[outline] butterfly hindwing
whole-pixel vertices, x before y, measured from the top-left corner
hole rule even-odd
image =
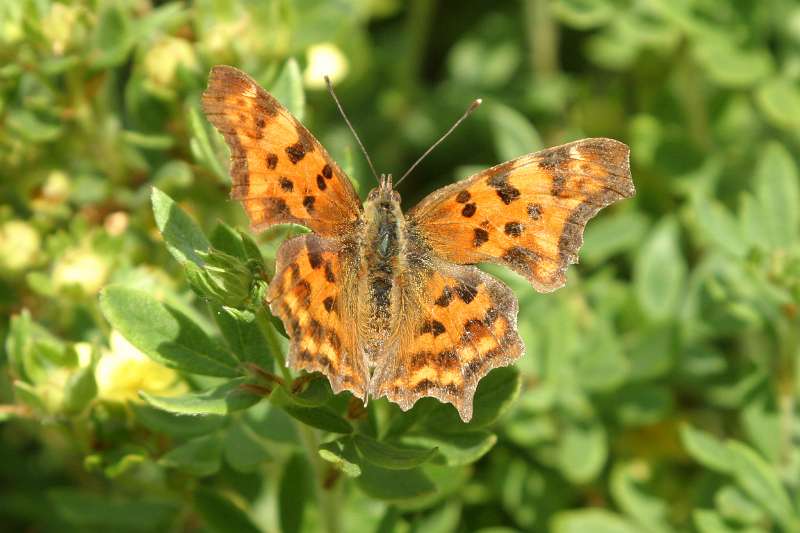
[[[210,121],[223,134],[231,152],[232,197],[242,202],[255,230],[260,230],[279,223],[297,223],[308,227],[321,235],[334,236],[352,227],[360,216],[361,204],[349,180],[314,137],[275,99],[246,74],[230,66],[216,66],[211,71],[208,87],[202,97],[203,108]]]
[[[479,380],[493,368],[510,365],[523,354],[524,346],[517,332],[518,304],[511,290],[505,285],[474,267],[434,262],[434,267],[407,283],[407,292],[404,297],[409,312],[401,317],[398,340],[378,362],[372,378],[370,393],[373,397],[386,396],[406,411],[421,397],[431,396],[454,405],[465,422],[472,418],[472,399]]]
[[[269,287],[270,310],[283,321],[290,339],[289,364],[294,370],[319,371],[327,376],[334,392],[348,390],[365,400],[368,380],[367,367],[355,336],[355,330],[349,322],[354,314],[353,292],[340,246],[337,242],[310,233],[284,242],[278,252],[275,275]]]
[[[491,168],[435,192],[428,196],[407,215],[411,223],[417,226],[436,254],[446,260],[461,264],[493,262],[505,265],[526,277],[538,291],[549,292],[564,285],[567,265],[576,262],[586,223],[602,208],[620,199],[633,196],[635,192],[629,169],[629,148],[616,140],[597,138],[578,141],[527,155]]]

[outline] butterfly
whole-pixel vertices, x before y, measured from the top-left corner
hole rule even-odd
[[[479,380],[494,368],[511,364],[523,355],[524,346],[517,330],[518,302],[508,286],[474,266],[477,262],[502,264],[526,278],[537,291],[550,292],[564,285],[567,265],[577,262],[585,225],[602,207],[636,194],[629,170],[629,149],[624,143],[604,138],[585,139],[516,158],[435,191],[405,214],[390,175],[381,177],[378,187],[369,192],[363,205],[347,176],[308,130],[252,78],[231,66],[214,66],[201,102],[207,118],[224,137],[231,151],[232,198],[241,201],[255,232],[283,222],[304,225],[312,232],[286,240],[279,248],[266,302],[273,314],[281,319],[291,340],[287,363],[292,369],[324,373],[335,393],[346,390],[361,399],[386,397],[406,411],[426,395],[452,404],[466,423],[472,418],[473,398]]]

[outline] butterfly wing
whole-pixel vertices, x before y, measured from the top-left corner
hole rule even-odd
[[[516,330],[518,305],[512,291],[505,285],[474,267],[451,264],[434,260],[432,268],[408,273],[402,284],[404,288],[402,321],[395,350],[388,350],[376,366],[370,386],[370,394],[375,397],[386,396],[406,411],[418,400],[426,395],[454,405],[465,422],[472,418],[472,400],[479,380],[493,368],[511,364],[523,355],[524,346]]]
[[[367,367],[355,337],[355,328],[344,325],[348,317],[355,316],[355,301],[351,283],[352,275],[348,270],[347,253],[339,241],[323,238],[313,234],[306,234],[286,241],[279,250],[276,263],[276,273],[269,287],[270,310],[282,320],[290,337],[289,364],[295,370],[319,371],[327,376],[335,393],[347,389],[362,399],[366,398],[368,378]]]
[[[360,215],[361,205],[350,181],[315,138],[277,100],[243,72],[228,66],[215,66],[210,74],[208,87],[202,97],[203,108],[209,120],[223,135],[231,151],[232,198],[242,202],[255,230],[261,230],[278,223],[295,223],[303,225],[324,236],[336,236],[353,227]]]
[[[527,278],[539,292],[550,292],[564,285],[566,266],[577,261],[586,223],[602,208],[620,199],[633,196],[635,192],[629,169],[629,149],[625,144],[610,139],[596,138],[582,140],[527,155],[491,168],[435,192],[427,197],[408,214],[409,219],[438,256],[447,261],[462,264],[492,262],[506,265]]]

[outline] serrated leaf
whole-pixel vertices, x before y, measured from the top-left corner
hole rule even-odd
[[[178,396],[161,397],[141,391],[140,396],[149,404],[159,409],[181,415],[225,415],[244,408],[247,404],[246,399],[236,393],[245,382],[245,378],[237,378],[210,390]],[[249,393],[250,405],[257,403],[262,398]]]
[[[199,488],[194,495],[194,509],[201,516],[208,531],[223,533],[234,531],[238,533],[260,533],[261,529],[255,525],[245,511],[222,495],[204,488]]]
[[[198,324],[170,305],[160,302],[145,292],[119,285],[111,285],[102,290],[100,296],[100,307],[105,317],[131,344],[156,361],[166,366],[187,372],[210,376],[227,377],[234,377],[240,374],[236,359],[204,332]]]
[[[174,200],[157,188],[153,186],[151,196],[152,207],[156,224],[163,237],[168,249],[175,259],[181,264],[190,261],[199,266],[203,265],[204,261],[197,251],[206,252],[210,251],[210,244],[202,231],[199,227],[184,210],[180,208]]]
[[[211,434],[190,440],[164,454],[158,461],[161,465],[178,469],[195,476],[202,477],[214,474],[220,469],[223,447],[222,438],[217,434]]]
[[[388,469],[408,469],[416,467],[430,460],[437,453],[437,448],[415,448],[404,446],[400,446],[376,440],[364,435],[354,435],[353,440],[358,451],[364,458],[373,464]]]

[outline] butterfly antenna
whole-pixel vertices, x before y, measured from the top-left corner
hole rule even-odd
[[[326,74],[324,77],[328,90],[344,120],[355,138],[366,159],[371,170],[377,182],[380,183],[379,179],[373,164],[363,144],[348,118],[344,111],[342,106],[335,93],[329,77]]]
[[[412,172],[415,167],[443,141],[476,109],[481,105],[482,99],[478,98],[472,102],[461,117],[429,148],[421,155],[418,159],[401,177],[394,185],[394,189]]]

